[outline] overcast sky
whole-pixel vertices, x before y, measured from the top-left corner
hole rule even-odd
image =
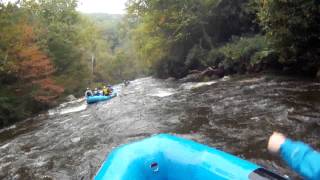
[[[125,4],[127,0],[79,0],[78,8],[77,9],[82,12],[87,13],[100,13],[119,14],[124,14],[125,12]]]
[[[127,0],[78,0],[78,6],[77,10],[86,13],[100,13],[119,14],[124,14],[125,12],[125,4]],[[2,0],[2,2],[14,2],[18,0],[16,0]]]

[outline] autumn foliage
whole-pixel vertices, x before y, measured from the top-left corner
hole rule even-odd
[[[19,57],[18,70],[18,75],[19,79],[25,83],[27,87],[37,87],[35,91],[32,96],[37,101],[43,103],[49,103],[59,97],[60,94],[64,91],[62,87],[55,84],[51,77],[55,70],[55,69],[53,64],[45,53],[41,51],[41,50],[34,40],[34,35],[32,26],[27,25],[23,25],[23,33],[21,37],[21,49],[18,53]]]
[[[77,4],[75,0],[35,1],[26,0],[16,1],[0,1],[0,127],[9,125],[19,120],[25,119],[58,103],[64,96],[69,94],[80,95],[88,82],[89,67],[87,61],[87,55],[90,49],[92,31],[82,31],[88,27],[93,28],[84,23],[75,9]]]

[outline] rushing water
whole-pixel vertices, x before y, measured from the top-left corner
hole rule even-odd
[[[117,86],[120,95],[110,101],[87,106],[83,100],[65,103],[43,115],[30,119],[0,131],[0,179],[92,179],[107,155],[114,147],[160,133],[170,133],[200,142],[234,154],[241,157],[259,164],[281,174],[286,174],[294,178],[298,178],[278,157],[270,155],[266,149],[268,136],[275,130],[282,132],[293,138],[305,141],[316,148],[320,148],[320,83],[306,80],[264,76],[248,77],[225,78],[217,81],[202,83],[189,83],[179,84],[175,82],[145,78],[132,81],[128,87]]]

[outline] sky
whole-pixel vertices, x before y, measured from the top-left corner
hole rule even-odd
[[[125,4],[127,0],[78,0],[78,5],[77,10],[86,13],[99,13],[118,14],[124,14],[125,12]],[[1,0],[4,2],[14,2],[17,0]]]
[[[78,6],[77,10],[86,13],[99,13],[118,14],[124,14],[125,12],[125,4],[127,0],[79,0]]]

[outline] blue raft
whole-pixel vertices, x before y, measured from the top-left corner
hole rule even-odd
[[[232,155],[204,145],[188,140],[165,134],[161,134],[138,142],[122,146],[114,150],[103,164],[99,171],[95,176],[95,180],[195,180],[226,179],[285,179],[285,178],[266,170],[255,164]]]
[[[86,99],[87,103],[90,104],[96,103],[102,101],[106,101],[112,99],[112,98],[117,96],[117,93],[115,92],[114,91],[111,95],[107,96],[100,95],[96,96],[88,96]]]

